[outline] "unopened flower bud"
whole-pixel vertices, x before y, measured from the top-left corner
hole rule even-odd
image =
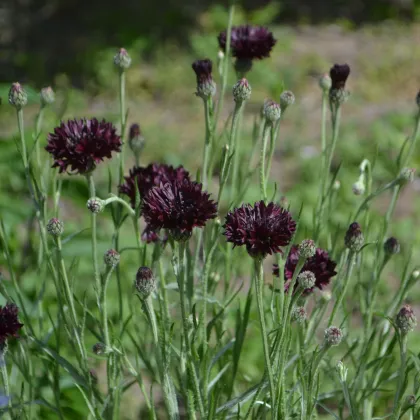
[[[402,185],[413,182],[415,174],[415,169],[413,168],[403,168],[400,173],[398,179],[401,185]]]
[[[212,282],[217,283],[220,281],[221,277],[219,273],[217,272],[211,272],[209,277]]]
[[[155,278],[151,269],[147,267],[140,267],[137,272],[135,282],[135,287],[142,299],[146,299],[156,288],[156,283]]]
[[[353,193],[356,195],[363,195],[365,192],[366,188],[364,183],[362,180],[358,180],[357,182],[353,184],[352,189]]]
[[[298,275],[297,280],[299,285],[304,289],[312,289],[314,286],[316,282],[316,278],[313,272],[309,271],[303,271]]]
[[[295,97],[292,91],[283,91],[280,96],[280,107],[283,112],[285,111],[288,106],[293,105],[295,101]]]
[[[48,233],[53,236],[56,237],[61,236],[64,230],[64,226],[63,222],[56,218],[51,218],[48,222],[46,228]]]
[[[324,92],[329,91],[332,85],[332,81],[331,78],[328,73],[326,73],[322,75],[319,80],[319,85],[320,87]]]
[[[332,296],[330,291],[328,290],[323,290],[325,291],[321,291],[320,296],[321,301],[325,303],[327,303],[331,300]]]
[[[337,327],[331,326],[325,330],[324,338],[327,346],[335,346],[340,344],[342,340],[343,336],[343,333],[341,329]]]
[[[306,319],[307,318],[307,314],[305,308],[301,306],[299,306],[292,309],[291,317],[292,321],[296,321],[299,324],[303,323]]]
[[[212,61],[208,59],[201,60],[197,60],[191,65],[196,75],[197,85],[196,91],[196,95],[200,97],[205,100],[215,95],[216,93],[216,85],[213,79],[212,74]]]
[[[384,250],[386,254],[391,255],[398,254],[400,251],[400,244],[398,240],[394,237],[391,237],[387,239],[384,244]]]
[[[145,144],[145,140],[141,132],[139,124],[135,123],[131,125],[129,132],[129,141],[128,141],[130,149],[131,149],[135,156],[139,155],[143,149]]]
[[[109,351],[108,350],[105,344],[101,342],[97,342],[97,343],[93,345],[92,350],[96,355],[100,355],[105,354]]]
[[[400,330],[402,334],[406,334],[413,331],[417,324],[417,320],[413,310],[410,305],[406,304],[401,308],[396,317],[395,321],[397,326]]]
[[[416,396],[414,395],[407,395],[403,406],[403,411],[407,410],[414,407],[416,404]]]
[[[97,214],[103,211],[105,207],[105,201],[97,197],[93,197],[89,199],[86,204],[87,208],[93,213]]]
[[[53,90],[49,85],[48,87],[42,88],[40,94],[41,106],[45,107],[45,106],[53,104],[55,101],[55,94]]]
[[[332,188],[334,191],[338,191],[341,187],[341,182],[339,180],[335,180],[333,184]]]
[[[9,91],[9,97],[8,95],[9,104],[13,106],[17,109],[21,109],[22,108],[26,105],[28,100],[26,92],[20,84],[21,83],[15,82],[17,83],[13,83]]]
[[[235,102],[236,102],[240,103],[249,99],[251,95],[252,90],[250,85],[247,79],[243,78],[237,82],[233,87],[232,91]]]
[[[286,196],[281,196],[279,202],[280,206],[284,208],[288,208],[290,203],[289,202]]]
[[[267,120],[272,123],[276,122],[281,116],[281,110],[280,105],[275,102],[271,100],[265,102],[264,107],[264,115]]]
[[[339,376],[340,382],[344,383],[347,379],[348,370],[345,366],[341,361],[339,361],[336,366],[336,370]]]
[[[415,269],[411,274],[411,277],[416,280],[417,279],[420,277],[420,271],[419,269]]]
[[[120,255],[117,251],[113,249],[110,249],[106,251],[104,255],[104,262],[106,266],[111,267],[115,267],[119,264],[120,260]]]
[[[308,259],[314,256],[316,252],[316,248],[315,243],[314,241],[310,239],[305,239],[307,240],[303,240],[299,246],[299,257],[301,257],[305,259]]]
[[[359,252],[362,247],[364,243],[364,237],[362,232],[361,227],[357,222],[353,222],[349,227],[346,233],[344,243],[345,241],[345,246],[353,252]]]
[[[217,59],[220,61],[224,61],[223,60],[225,56],[224,52],[221,50],[219,50],[217,55]]]
[[[416,96],[416,103],[419,108],[420,108],[420,89]]]
[[[130,67],[131,63],[131,58],[125,48],[120,48],[116,55],[114,57],[114,63],[116,67],[122,70],[124,70]]]

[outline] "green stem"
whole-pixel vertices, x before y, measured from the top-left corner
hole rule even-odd
[[[212,114],[213,102],[211,97],[210,97],[203,100],[204,104],[205,118],[205,132],[206,130],[205,139],[205,143],[204,148],[202,176],[203,189],[207,189],[208,182],[209,176],[211,180],[211,174],[208,173],[209,169],[209,163],[213,141],[214,127],[212,119]]]
[[[4,393],[8,400],[7,399],[7,404],[10,411],[12,404],[9,385],[7,368],[5,358],[5,352],[6,354],[5,347],[8,345],[4,343],[2,344],[3,348],[0,351],[0,369],[3,382],[4,389]],[[10,419],[11,415],[9,412],[9,417]]]
[[[407,357],[407,334],[401,334],[400,341],[400,353],[401,361],[398,379],[398,385],[394,400],[394,408],[393,413],[392,420],[399,420],[403,401],[402,395],[405,381],[406,380],[405,376]]]
[[[101,300],[100,298],[101,305],[102,323],[104,335],[104,343],[107,348],[111,348],[111,344],[109,334],[108,322],[107,303],[106,297],[107,289],[114,267],[112,266],[107,268],[101,290]]]
[[[101,292],[101,282],[99,269],[97,255],[97,218],[95,213],[91,213],[91,229],[92,251],[92,257],[94,273],[95,280],[98,296]],[[93,177],[92,173],[88,173],[86,176],[89,188],[89,197],[96,197],[96,191]]]
[[[117,202],[123,205],[130,215],[130,216],[135,217],[136,215],[136,213],[134,209],[124,200],[117,196],[113,195],[105,200],[104,199],[104,204],[105,206],[113,202]]]
[[[263,265],[261,260],[255,259],[254,266],[255,264],[255,287],[257,300],[257,304],[260,322],[262,339],[263,343],[263,347],[265,362],[265,368],[268,375],[270,390],[271,401],[272,407],[276,407],[275,401],[276,401],[275,385],[273,371],[270,358],[270,349],[268,341],[268,336],[266,327],[264,310],[263,289],[264,276],[263,269]],[[273,419],[277,418],[276,417],[275,413],[273,413]]]
[[[64,261],[62,254],[62,247],[61,238],[57,236],[56,240],[56,244],[58,253],[59,264],[61,273],[62,280],[63,279],[65,295],[68,304],[70,308],[71,317],[74,328],[77,328],[78,323],[76,310],[75,309],[73,295],[70,286]]]
[[[223,105],[224,99],[227,83],[229,70],[230,60],[231,33],[232,26],[233,22],[234,10],[234,4],[231,4],[229,11],[228,23],[226,35],[226,45],[224,53],[225,53],[224,61],[223,66],[223,72],[222,85],[216,112],[215,122],[214,127],[218,127],[217,126]]]
[[[24,127],[23,110],[24,109],[20,108],[17,110],[18,126],[20,135],[21,145],[21,151],[23,163],[26,172],[28,166],[27,154],[26,145],[24,131]]]
[[[419,136],[420,130],[420,109],[416,117],[415,126],[413,134],[411,139],[410,146],[409,150],[402,164],[399,169],[403,168],[407,166],[411,158],[415,148],[418,136]]]
[[[261,147],[260,162],[260,191],[262,198],[266,203],[267,200],[267,195],[266,186],[267,188],[266,171],[265,166],[266,160],[267,146],[271,127],[271,123],[266,121],[264,126],[263,135],[263,142]]]
[[[185,286],[186,264],[186,242],[177,242],[176,246],[178,249],[178,256],[177,279],[180,298],[181,315],[182,319],[184,341],[187,354],[187,370],[189,371],[191,379],[193,383],[193,390],[199,409],[201,418],[205,419],[205,411],[195,368],[192,358],[191,346],[189,338],[189,331],[185,297],[186,293]]]
[[[267,166],[266,176],[266,180],[268,180],[271,172],[272,161],[274,156],[276,140],[277,140],[278,134],[280,127],[281,118],[276,121],[275,126],[271,128],[270,145],[269,150],[269,154]]]
[[[126,122],[125,96],[125,88],[126,80],[125,76],[126,74],[124,69],[121,69],[119,73],[119,100],[120,110],[121,132],[121,139],[123,142],[125,132]],[[119,178],[121,184],[124,176],[124,153],[125,147],[123,143],[119,157],[119,161],[120,165],[119,170]]]
[[[39,138],[41,133],[42,127],[43,118],[45,107],[46,106],[41,105],[38,113],[36,118],[35,127],[35,147],[36,159],[37,167],[40,172],[41,169],[41,160],[40,155]]]
[[[347,291],[349,284],[354,264],[354,260],[356,255],[354,252],[350,251],[347,260],[347,264],[345,276],[343,280],[344,284],[341,287],[340,293],[335,305],[334,306],[328,322],[328,326],[331,326],[338,310],[341,306],[344,297]]]
[[[236,193],[236,189],[240,190],[238,183],[239,170],[241,159],[241,149],[242,141],[240,141],[239,135],[244,107],[245,101],[243,101],[237,106],[239,107],[237,115],[235,115],[235,125],[236,125],[234,134],[233,143],[233,149],[234,153],[233,157],[232,180],[232,198],[235,193],[235,202],[237,198]],[[235,103],[235,109],[237,107]]]

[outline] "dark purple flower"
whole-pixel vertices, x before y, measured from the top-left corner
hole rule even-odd
[[[158,230],[162,228],[170,230],[173,235],[188,235],[194,227],[203,227],[209,219],[215,218],[217,214],[217,206],[215,202],[210,199],[210,195],[202,190],[202,184],[185,179],[181,181],[162,183],[160,187],[152,188],[145,197],[143,201],[143,215],[148,226],[153,230]]]
[[[270,53],[276,42],[276,40],[271,32],[267,28],[259,26],[243,25],[241,26],[233,27],[231,33],[231,48],[233,56],[240,60],[245,60],[262,59],[270,56]],[[226,42],[227,34],[225,30],[218,35],[218,40],[220,48],[224,51],[226,50]]]
[[[175,168],[170,165],[153,163],[145,167],[133,167],[129,172],[129,176],[125,178],[125,183],[119,186],[119,192],[128,196],[129,196],[132,207],[135,208],[136,188],[136,182],[141,198],[144,198],[150,190],[152,188],[156,186],[160,186],[161,184],[172,183],[176,181],[181,181],[185,179],[189,179],[189,173],[181,166]]]
[[[350,68],[348,64],[338,65],[340,64],[335,64],[330,70],[330,75],[332,83],[331,88],[331,90],[342,89],[344,89],[346,81],[350,73]]]
[[[116,128],[110,123],[103,120],[100,122],[96,118],[90,119],[71,120],[62,123],[54,129],[54,133],[48,134],[48,143],[45,149],[53,156],[54,160],[53,167],[59,167],[60,172],[66,171],[76,173],[84,174],[93,170],[99,162],[103,161],[105,157],[110,159],[112,152],[120,152],[122,144],[120,137],[116,133]]]
[[[139,124],[135,123],[134,123],[130,126],[129,133],[129,140],[131,140],[141,135],[141,130]]]
[[[281,252],[280,248],[289,245],[296,228],[296,224],[287,210],[273,203],[265,204],[264,201],[258,201],[253,206],[249,204],[245,204],[231,212],[227,214],[224,226],[225,230],[224,234],[227,238],[227,241],[233,243],[234,247],[245,245],[248,252],[252,257],[264,258],[268,254]]]
[[[330,259],[327,251],[317,248],[314,256],[306,260],[301,272],[308,271],[312,272],[315,276],[315,286],[321,290],[330,283],[331,278],[337,274],[335,270],[336,266],[336,263]],[[290,250],[289,254],[286,261],[284,273],[285,287],[285,291],[287,291],[289,287],[289,283],[292,278],[299,259],[299,245],[293,245]],[[273,273],[275,276],[279,276],[279,269],[276,263],[273,267]],[[312,292],[314,288],[305,290],[305,294]],[[298,287],[296,283],[295,288]]]
[[[192,67],[196,75],[197,79],[197,84],[200,84],[205,83],[212,79],[212,61],[209,59],[204,59],[200,60],[197,60],[193,62]]]
[[[0,306],[0,345],[2,345],[8,338],[13,337],[17,337],[19,329],[23,327],[23,324],[20,323],[18,317],[18,307],[12,303],[8,303],[3,307]]]

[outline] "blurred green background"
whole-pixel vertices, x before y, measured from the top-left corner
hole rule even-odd
[[[158,161],[185,165],[193,174],[200,167],[204,137],[204,119],[202,101],[194,96],[196,78],[190,66],[194,59],[208,57],[216,61],[218,49],[217,34],[226,27],[228,18],[227,3],[204,0],[172,0],[103,2],[98,0],[3,0],[0,6],[0,99],[0,212],[10,233],[10,244],[19,276],[25,274],[24,290],[30,296],[35,296],[40,286],[37,274],[31,267],[35,266],[36,252],[28,252],[37,245],[34,217],[14,140],[17,136],[15,110],[7,104],[7,93],[11,82],[22,81],[29,94],[29,103],[25,110],[26,139],[30,150],[33,139],[33,123],[39,108],[38,89],[51,84],[58,95],[54,107],[48,108],[40,143],[45,146],[47,134],[61,118],[90,117],[106,118],[118,124],[118,78],[112,59],[118,47],[125,47],[133,58],[132,65],[127,74],[128,121],[140,123],[147,142],[141,164]],[[278,2],[247,0],[236,4],[234,22],[267,25],[278,40],[270,59],[255,63],[249,78],[253,93],[246,107],[240,139],[244,155],[252,149],[251,136],[254,120],[265,98],[278,99],[283,89],[293,90],[297,102],[285,112],[272,168],[270,193],[274,192],[274,181],[278,187],[277,197],[287,196],[293,212],[297,213],[304,202],[301,235],[312,228],[312,207],[317,201],[320,140],[321,94],[317,78],[336,62],[350,64],[352,71],[347,84],[352,96],[343,108],[342,127],[333,166],[341,166],[338,178],[341,183],[333,216],[326,231],[343,230],[363,198],[354,196],[351,187],[358,177],[358,166],[365,157],[374,163],[374,187],[387,182],[395,175],[397,154],[404,139],[412,133],[416,94],[420,87],[420,0],[285,0]],[[406,187],[398,204],[390,233],[401,240],[402,251],[387,268],[387,282],[382,282],[380,294],[388,299],[397,288],[408,254],[420,251],[420,231],[412,228],[420,223],[420,184],[417,180]],[[63,175],[63,188],[60,210],[68,235],[90,226],[85,205],[88,194],[83,177]],[[66,258],[80,260],[78,275],[82,279],[90,275],[89,250],[89,231],[81,233],[65,246]],[[109,214],[105,213],[99,220],[99,253],[109,248],[112,231]],[[136,267],[135,258],[127,253],[123,275],[124,286],[129,292]],[[107,194],[107,167],[101,164],[95,174],[99,197]],[[260,363],[258,343],[249,343],[244,357],[248,366]],[[220,129],[233,111],[233,101],[228,88]],[[384,213],[390,198],[385,195],[373,203],[378,214]],[[245,199],[251,201],[260,197],[256,178]],[[122,247],[135,244],[128,226],[122,240]],[[420,293],[415,287],[411,297],[418,313]],[[244,370],[247,378],[257,379],[259,368]],[[420,155],[418,149],[412,165],[419,167]],[[127,169],[134,164],[134,158],[127,156]],[[236,82],[231,70],[228,86]],[[218,184],[216,179],[211,188],[215,193]],[[214,79],[221,86],[216,69]],[[54,296],[47,292],[46,298],[54,300]]]

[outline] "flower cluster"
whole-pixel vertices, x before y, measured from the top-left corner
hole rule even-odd
[[[333,277],[337,274],[335,270],[336,266],[335,262],[329,258],[328,252],[320,248],[317,248],[314,256],[307,259],[301,271],[302,272],[308,271],[313,273],[315,276],[315,283],[314,287],[305,290],[305,294],[312,292],[315,286],[316,287],[321,290],[327,286],[330,282],[332,277]],[[299,259],[299,246],[294,244],[291,248],[285,264],[284,278],[285,282],[285,291],[288,291],[289,286]],[[275,276],[279,276],[279,269],[277,265],[273,265],[273,273]],[[295,287],[297,289],[297,283]]]
[[[233,243],[235,247],[245,245],[248,252],[252,257],[263,258],[269,254],[281,252],[281,247],[287,246],[290,242],[296,229],[296,224],[291,215],[287,210],[273,203],[266,205],[264,201],[258,201],[253,206],[249,204],[245,204],[231,212],[228,213],[224,226],[227,241]]]
[[[73,173],[85,174],[95,169],[97,164],[107,158],[112,158],[112,152],[120,152],[122,144],[120,137],[116,134],[116,128],[110,123],[104,120],[99,121],[96,118],[92,119],[69,120],[68,122],[63,122],[48,135],[48,143],[45,149],[53,156],[54,160],[53,167],[58,167],[61,173],[67,171]]]

